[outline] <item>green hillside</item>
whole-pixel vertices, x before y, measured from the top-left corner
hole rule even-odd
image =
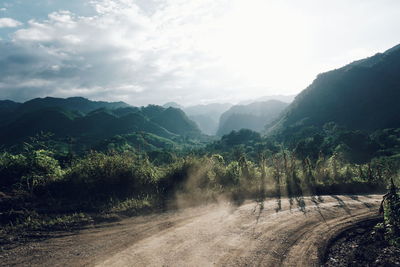
[[[159,140],[168,139],[173,144],[175,140],[181,140],[179,136],[197,138],[201,136],[201,132],[194,123],[180,109],[172,108],[164,108],[160,106],[152,105],[140,108],[130,106],[122,102],[113,103],[92,101],[82,98],[45,98],[31,100],[21,104],[10,101],[0,101],[0,111],[4,114],[12,112],[12,116],[7,117],[0,129],[1,146],[9,146],[24,142],[28,138],[41,133],[52,133],[54,139],[59,140],[74,138],[76,144],[80,143],[82,148],[88,148],[102,142],[104,147],[104,142],[108,140],[114,141],[114,136],[128,135],[140,132],[145,134],[153,145],[147,147],[155,148],[158,144],[161,148],[174,146],[168,142]],[[128,142],[132,140],[132,138],[127,138]],[[133,143],[140,143],[138,140]]]
[[[13,101],[7,100],[0,100],[0,125],[8,122],[10,117],[12,117],[14,112],[16,111],[21,104]]]
[[[61,108],[66,110],[77,111],[84,113],[88,113],[101,108],[114,109],[126,107],[131,106],[123,102],[112,102],[96,101],[92,101],[82,97],[59,98],[49,97],[43,98],[36,98],[28,101],[22,104],[18,109],[18,113],[27,113],[47,107],[56,107]]]
[[[158,114],[152,117],[151,116],[151,120],[160,125],[169,131],[179,135],[185,136],[186,135],[193,136],[200,135],[200,131],[195,123],[188,118],[182,110],[173,107],[169,107]]]
[[[333,122],[343,127],[371,132],[380,129],[400,127],[400,45],[387,51],[362,60],[357,61],[338,69],[318,75],[311,85],[302,92],[288,108],[285,113],[276,124],[269,128],[269,132],[278,134],[288,128],[301,124],[307,126],[313,126],[320,127],[329,122]]]

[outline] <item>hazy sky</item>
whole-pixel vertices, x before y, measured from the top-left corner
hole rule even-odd
[[[384,51],[400,42],[400,1],[392,0],[199,0],[0,0],[0,99],[26,100],[34,97],[53,96],[63,97],[82,96],[97,100],[122,100],[135,105],[153,103],[160,104],[171,101],[187,104],[218,102],[233,102],[265,95],[284,94],[296,94],[309,85],[318,73],[339,67],[352,61]]]

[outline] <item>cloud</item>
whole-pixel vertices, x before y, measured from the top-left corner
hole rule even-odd
[[[18,27],[22,25],[22,23],[18,21],[11,18],[0,18],[0,28],[11,28]],[[4,10],[2,9],[1,11],[5,11],[5,8]]]
[[[32,18],[20,28],[14,29],[8,40],[0,40],[0,99],[9,98],[22,101],[35,97],[52,96],[66,97],[78,95],[100,100],[123,100],[136,105],[177,101],[184,104],[212,101],[235,101],[270,94],[292,94],[306,87],[318,72],[348,63],[352,56],[380,51],[395,43],[395,38],[372,38],[382,43],[368,42],[368,38],[382,32],[389,36],[397,36],[392,32],[398,32],[399,18],[395,11],[384,18],[376,17],[368,25],[366,18],[373,14],[386,14],[384,8],[375,7],[361,9],[357,5],[347,8],[328,9],[337,13],[325,14],[326,7],[318,1],[307,0],[304,4],[286,4],[289,1],[237,0],[90,0],[93,11],[82,15],[66,10],[49,13],[44,19]],[[351,31],[358,25],[375,31]],[[348,5],[347,1],[338,1],[337,7]],[[353,19],[353,10],[364,10],[359,14]],[[352,19],[366,22],[361,24],[351,23]],[[340,44],[331,38],[347,41]],[[391,22],[389,27],[385,22],[389,17]],[[362,32],[364,38],[353,32]],[[347,55],[342,51],[354,51]],[[322,27],[321,22],[328,24]],[[374,27],[376,21],[381,22]]]
[[[21,100],[30,97],[50,95],[63,96],[71,96],[77,94],[96,99],[121,99],[136,104],[143,104],[153,102],[162,103],[169,97],[191,94],[187,90],[199,90],[202,82],[197,83],[193,81],[193,75],[198,75],[204,72],[204,57],[195,51],[195,40],[191,40],[188,31],[195,30],[195,25],[189,19],[196,7],[203,7],[203,14],[207,13],[201,1],[195,1],[189,6],[182,1],[165,2],[167,9],[153,9],[151,16],[132,1],[128,0],[112,1],[91,1],[98,14],[93,17],[78,16],[68,11],[60,11],[49,14],[47,19],[40,21],[31,19],[25,28],[17,30],[12,36],[12,41],[7,44],[3,42],[0,50],[8,52],[0,56],[0,67],[4,66],[0,72],[0,77],[3,82],[0,88],[0,97]],[[204,16],[197,13],[199,21]]]

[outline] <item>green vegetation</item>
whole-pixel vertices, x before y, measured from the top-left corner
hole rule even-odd
[[[25,144],[23,150],[18,153],[3,152],[0,156],[0,191],[2,195],[0,199],[0,221],[5,232],[11,229],[41,229],[67,227],[90,222],[99,218],[109,218],[115,214],[130,215],[169,208],[187,206],[216,201],[221,198],[240,205],[246,198],[261,201],[267,197],[280,197],[287,196],[301,207],[303,196],[333,193],[364,193],[381,191],[385,189],[388,177],[395,177],[395,169],[389,158],[376,158],[363,164],[351,162],[337,154],[325,156],[320,155],[317,159],[301,157],[252,131],[242,130],[225,136],[219,141],[209,145],[205,150],[169,150],[138,151],[130,148],[100,152],[92,151],[80,156],[74,155],[61,157],[56,147],[52,147],[51,136],[40,136]]]
[[[83,134],[67,137],[43,132],[11,146],[5,146],[0,156],[0,223],[5,231],[24,229],[57,229],[85,224],[118,216],[127,216],[153,211],[217,201],[222,198],[237,204],[249,199],[260,201],[267,197],[277,197],[279,211],[280,197],[289,196],[291,204],[304,208],[303,196],[342,193],[358,193],[383,192],[391,177],[395,178],[399,169],[400,129],[383,129],[371,133],[349,130],[328,122],[323,128],[313,127],[288,128],[286,135],[267,137],[248,129],[234,131],[213,142],[206,139],[193,128],[193,123],[186,119],[181,124],[173,120],[161,119],[165,116],[175,118],[185,118],[181,111],[170,108],[166,109],[158,106],[149,106],[145,108],[130,107],[94,110],[84,116],[70,110],[56,113],[51,108],[51,114],[61,114],[67,122],[78,123]],[[121,134],[115,134],[116,126],[110,122],[121,119],[126,120],[122,125],[127,125],[128,118],[141,118],[131,125],[158,125],[145,131],[127,131]],[[28,132],[40,131],[40,124],[33,124],[30,119],[26,119]],[[47,112],[48,108],[27,114],[34,117],[35,112]],[[157,134],[150,129],[163,129]],[[94,118],[103,122],[101,126]],[[53,123],[61,118],[55,117]]]
[[[362,60],[357,61],[341,68],[318,75],[311,85],[301,92],[280,118],[275,122],[267,127],[267,132],[279,135],[290,127],[297,127],[301,124],[306,127],[321,127],[326,123],[331,122],[351,130],[358,130],[370,132],[382,129],[400,127],[400,92],[399,88],[400,84],[399,76],[400,68],[400,47],[399,45],[387,51]]]
[[[384,215],[384,221],[376,227],[378,231],[379,230],[383,231],[384,237],[388,241],[390,245],[400,247],[400,197],[397,187],[392,180],[389,193],[384,196],[384,200],[382,201],[381,210],[380,210]]]
[[[156,148],[161,149],[171,149],[176,147],[192,145],[195,147],[209,139],[209,137],[202,135],[194,122],[190,120],[181,110],[174,108],[165,108],[153,105],[139,108],[130,106],[121,102],[116,103],[96,102],[81,98],[69,98],[65,99],[53,98],[39,98],[21,104],[8,101],[0,101],[0,136],[1,144],[6,150],[19,151],[23,143],[31,137],[41,133],[53,133],[52,142],[56,142],[66,150],[79,154],[83,154],[93,149],[105,149],[122,146],[130,146],[136,149],[152,150]]]

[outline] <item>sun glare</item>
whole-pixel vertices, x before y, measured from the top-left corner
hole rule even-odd
[[[216,60],[225,73],[236,78],[250,87],[271,88],[280,89],[282,79],[290,73],[293,88],[304,86],[304,74],[309,72],[303,72],[307,67],[307,59],[309,51],[310,34],[304,17],[288,7],[282,4],[256,0],[250,5],[243,1],[237,1],[226,10],[222,16],[211,21],[205,25],[196,40],[197,47]]]

